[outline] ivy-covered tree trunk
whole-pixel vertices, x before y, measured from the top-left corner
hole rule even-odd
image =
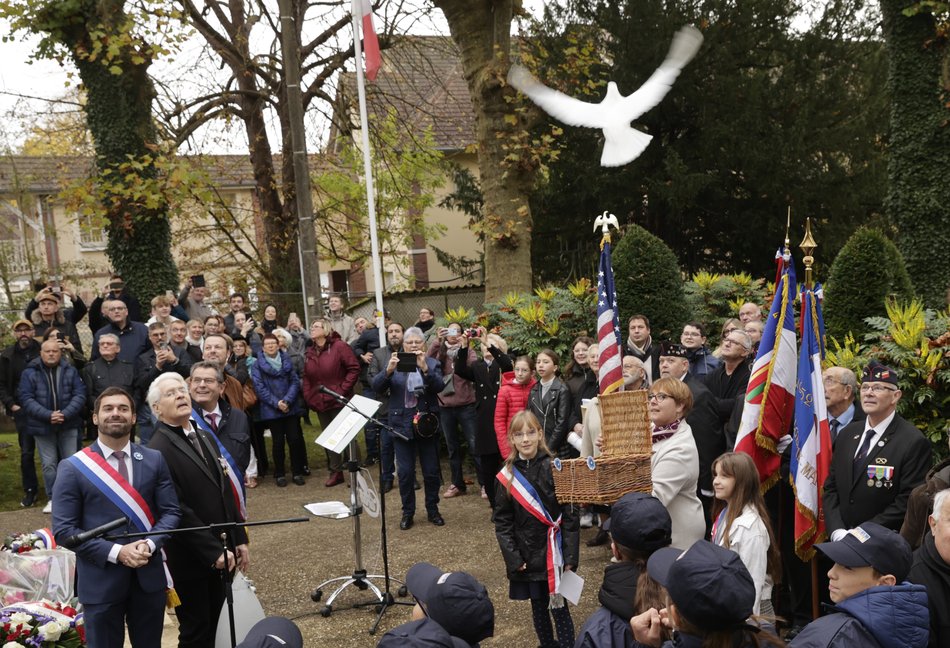
[[[496,301],[509,291],[527,292],[532,287],[531,242],[532,225],[528,197],[534,182],[534,167],[523,160],[506,159],[510,152],[505,147],[518,140],[523,128],[513,116],[510,101],[516,93],[504,83],[509,67],[510,33],[514,1],[510,0],[434,0],[435,6],[444,12],[453,40],[459,49],[464,76],[468,84],[476,119],[476,137],[481,188],[484,196],[485,280],[485,301]]]
[[[946,52],[938,35],[934,18],[929,12],[906,17],[902,10],[910,4],[905,0],[881,0],[884,33],[889,55],[889,90],[891,98],[891,129],[888,168],[889,180],[886,208],[898,231],[897,244],[903,255],[916,290],[929,307],[945,306],[946,292],[950,282],[950,264],[943,262],[950,244],[950,108],[947,104],[949,90],[941,79],[941,64]]]
[[[147,73],[151,58],[148,46],[130,33],[131,21],[125,11],[124,0],[75,0],[70,2],[32,0],[18,5],[7,3],[2,7],[5,15],[12,17],[17,28],[30,30],[43,36],[39,54],[58,58],[56,52],[65,53],[77,67],[87,95],[85,108],[89,129],[94,141],[100,180],[100,197],[108,222],[108,256],[115,270],[123,276],[131,291],[145,299],[178,285],[177,271],[171,252],[171,236],[166,204],[159,196],[146,189],[158,174],[153,162],[157,141],[151,111],[155,90]]]

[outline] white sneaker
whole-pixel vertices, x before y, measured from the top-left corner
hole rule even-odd
[[[266,429],[265,430],[262,436],[264,437],[262,438],[272,438],[272,434],[270,428]]]
[[[52,510],[52,502],[50,501],[49,500],[42,510],[42,513],[47,514],[51,514]]]
[[[593,514],[589,511],[583,513],[580,517],[580,528],[591,528],[593,525]]]

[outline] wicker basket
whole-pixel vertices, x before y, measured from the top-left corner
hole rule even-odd
[[[602,453],[597,459],[584,458],[560,461],[560,469],[554,461],[553,474],[557,498],[561,502],[611,504],[625,494],[633,491],[652,492],[651,463],[652,443],[647,407],[647,392],[643,390],[619,392],[600,397]]]

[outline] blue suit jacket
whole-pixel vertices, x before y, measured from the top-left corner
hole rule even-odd
[[[156,592],[164,589],[166,585],[160,550],[168,535],[148,536],[156,544],[156,550],[148,564],[135,570],[107,560],[114,542],[99,538],[89,540],[73,549],[77,554],[77,593],[81,602],[89,604],[108,603],[122,600],[126,597],[132,578],[137,578],[143,591]],[[68,537],[124,516],[122,512],[68,460],[64,460],[58,465],[56,482],[53,491],[53,530],[58,543]],[[176,529],[179,523],[180,513],[178,500],[169,470],[160,452],[132,443],[131,450],[133,465],[132,484],[148,505],[155,518],[154,531]],[[111,533],[137,532],[130,522],[127,528],[121,527]],[[102,456],[102,451],[97,441],[90,448]],[[131,541],[117,540],[121,545]]]

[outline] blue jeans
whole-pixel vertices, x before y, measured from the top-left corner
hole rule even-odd
[[[414,470],[417,453],[421,462],[425,496],[425,505],[428,515],[438,513],[439,492],[440,482],[438,452],[438,439],[434,438],[425,440],[417,439],[406,441],[397,438],[393,440],[396,463],[398,467],[399,489],[402,502],[402,511],[404,515],[415,515],[416,501],[414,486]]]
[[[38,479],[35,464],[35,450],[36,448],[35,437],[29,434],[25,431],[26,425],[26,416],[25,411],[21,410],[14,414],[14,420],[17,431],[18,439],[20,450],[20,465],[21,481],[24,491],[36,493],[38,489]]]
[[[477,426],[476,411],[474,403],[456,407],[441,407],[440,412],[440,422],[448,450],[451,472],[451,481],[461,492],[466,490],[462,469],[463,455],[458,433],[459,426],[471,453],[473,452]],[[477,470],[480,463],[479,457],[473,454]]]
[[[36,445],[40,458],[45,486],[48,498],[52,498],[52,494],[56,476],[57,465],[61,460],[69,457],[75,453],[77,444],[81,435],[78,427],[69,429],[63,429],[47,435],[38,435],[34,437]]]

